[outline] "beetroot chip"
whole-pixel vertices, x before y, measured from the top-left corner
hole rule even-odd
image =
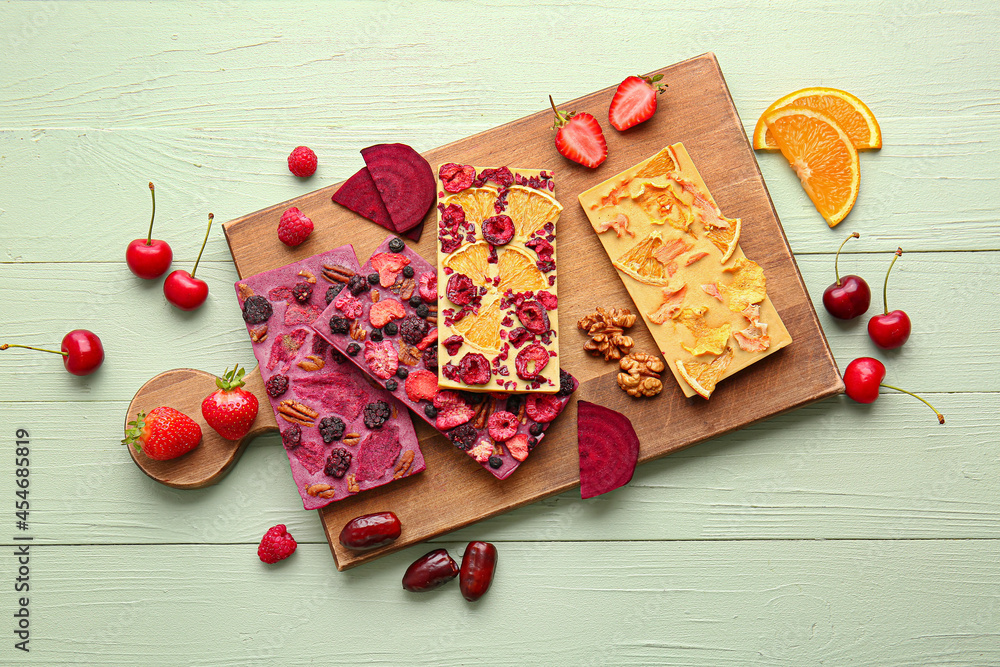
[[[604,494],[628,483],[632,478],[639,454],[639,440],[630,421],[622,414],[600,405],[580,400],[578,404],[578,438],[581,497],[585,499]]]
[[[398,432],[394,424],[386,424],[382,429],[373,431],[361,444],[358,451],[359,466],[357,474],[357,481],[370,481],[380,479],[395,463],[401,451]]]
[[[367,167],[364,167],[344,183],[332,197],[333,201],[391,231],[395,231],[392,220]]]
[[[412,229],[421,223],[436,200],[436,181],[429,163],[412,148],[404,144],[380,144],[363,149],[361,153],[380,196],[391,219],[395,232],[402,233]]]

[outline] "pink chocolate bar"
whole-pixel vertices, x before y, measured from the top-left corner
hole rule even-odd
[[[357,260],[349,244],[299,262],[238,281],[235,286],[242,312],[279,427],[294,479],[306,509],[316,509],[351,495],[426,469],[410,417],[402,404],[381,387],[371,385],[368,379],[308,326],[318,317],[334,294],[358,272]]]
[[[358,272],[367,279],[345,286],[311,327],[338,350],[346,354],[364,372],[499,479],[508,477],[542,439],[550,422],[562,412],[579,383],[564,370],[560,378],[560,391],[555,394],[490,394],[438,389],[437,379],[437,336],[436,321],[438,296],[437,273],[429,263],[405,244],[394,253],[390,245],[395,237],[388,237]],[[494,437],[489,436],[491,419]]]

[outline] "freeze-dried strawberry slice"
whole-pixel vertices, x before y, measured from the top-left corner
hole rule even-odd
[[[510,412],[501,410],[493,413],[489,418],[487,425],[489,436],[494,440],[498,442],[503,442],[511,438],[516,434],[519,423],[516,415]]]
[[[513,458],[522,463],[527,458],[529,453],[528,438],[527,434],[518,434],[508,440],[504,443]]]
[[[418,291],[422,300],[427,303],[431,303],[437,300],[437,275],[433,272],[426,272],[421,274],[418,279]]]
[[[398,368],[398,355],[391,341],[375,342],[369,341],[365,341],[364,358],[369,368],[373,374],[382,379],[387,379],[393,376],[396,372]]]
[[[369,316],[370,324],[376,328],[382,328],[389,322],[395,319],[400,319],[405,317],[405,311],[403,306],[399,301],[389,298],[385,298],[372,305],[369,311]]]
[[[563,406],[561,401],[556,397],[552,395],[542,394],[532,394],[528,397],[525,408],[527,416],[532,420],[541,423],[548,423],[555,419],[560,413]]]
[[[464,341],[463,337],[459,335],[452,335],[443,341],[444,346],[449,355],[454,356],[458,353]]]
[[[462,382],[468,385],[483,385],[488,383],[492,375],[489,361],[484,355],[470,352],[464,355],[459,364],[459,375]]]
[[[319,316],[322,312],[322,309],[313,305],[303,307],[296,305],[289,305],[285,312],[284,319],[285,324],[289,326],[295,326],[301,324],[312,324]]]
[[[438,430],[448,430],[467,422],[475,415],[475,411],[456,391],[442,390],[437,393],[433,400],[433,405],[438,411],[435,425]]]
[[[410,264],[409,258],[397,253],[379,253],[372,256],[370,259],[371,266],[378,272],[381,286],[385,288],[391,287],[395,282],[400,273],[404,267]]]
[[[269,359],[267,363],[267,369],[271,370],[281,363],[292,361],[304,343],[307,337],[307,331],[303,329],[298,329],[289,333],[278,336],[272,346]]]
[[[437,375],[427,370],[421,369],[410,371],[405,382],[405,389],[407,396],[410,400],[415,402],[424,399],[433,400],[437,393],[438,387]]]
[[[440,166],[438,175],[446,192],[457,193],[471,186],[476,178],[476,172],[474,167],[470,165],[462,165],[455,163],[448,163]]]
[[[548,351],[541,345],[537,343],[533,343],[519,352],[515,358],[515,369],[517,374],[521,379],[528,380],[533,380],[537,379],[539,375],[548,363],[549,359]]]
[[[546,332],[550,327],[549,319],[545,308],[538,300],[525,300],[516,308],[516,314],[519,320],[528,331],[535,334],[540,334]]]
[[[467,454],[472,457],[481,464],[486,464],[493,453],[493,444],[489,442],[484,441],[475,446],[471,449],[467,451]]]
[[[433,344],[437,342],[438,338],[438,332],[437,328],[432,328],[416,346],[421,351],[425,350]]]

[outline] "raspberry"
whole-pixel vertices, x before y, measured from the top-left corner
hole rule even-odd
[[[390,251],[394,253],[398,253],[402,252],[405,246],[404,242],[398,237],[393,237],[389,242],[388,247]]]
[[[286,449],[290,449],[299,445],[301,441],[301,428],[296,424],[292,424],[290,427],[281,432],[282,443]]]
[[[398,368],[398,355],[392,343],[388,341],[379,343],[377,342],[368,341],[365,343],[364,358],[369,368],[374,375],[384,380],[393,376]]]
[[[503,411],[497,411],[490,416],[487,423],[489,436],[494,440],[498,442],[503,442],[511,438],[516,434],[518,426],[517,416],[511,412]]]
[[[433,302],[437,300],[437,277],[436,273],[430,272],[425,272],[420,275],[418,279],[418,293],[422,300],[429,303]]]
[[[548,363],[549,359],[548,353],[543,346],[537,343],[533,343],[519,352],[515,358],[515,367],[518,377],[524,380],[533,380],[537,379],[539,375]]]
[[[402,303],[394,299],[389,298],[385,298],[373,304],[370,308],[368,317],[372,327],[381,328],[393,320],[403,318],[406,314]]]
[[[268,379],[265,384],[268,395],[276,399],[287,391],[289,384],[289,379],[286,375],[277,374]]]
[[[273,313],[273,309],[270,303],[265,297],[258,295],[252,295],[245,300],[242,307],[242,318],[249,324],[258,324],[267,321]]]
[[[427,334],[416,346],[419,350],[424,351],[433,344],[437,342],[438,336],[438,332],[437,328],[432,328]]]
[[[545,308],[539,301],[533,300],[525,300],[517,307],[516,312],[518,318],[522,325],[530,332],[536,334],[541,334],[549,330],[550,326],[549,319]]]
[[[493,246],[497,246],[504,245],[510,242],[513,238],[515,231],[514,225],[512,219],[506,215],[497,215],[486,219],[482,223],[482,234],[484,239]]]
[[[543,423],[548,423],[555,419],[561,411],[563,406],[561,401],[552,395],[538,394],[532,394],[527,398],[526,409],[526,413],[529,418],[536,422]]]
[[[574,377],[564,370],[560,370],[560,387],[555,395],[561,397],[569,396],[575,389],[575,381]]]
[[[467,353],[462,358],[459,365],[459,372],[462,382],[468,385],[483,385],[488,383],[492,375],[489,362],[486,357],[481,354],[475,353]]]
[[[528,441],[528,436],[524,434],[517,434],[504,443],[513,458],[523,462],[527,457],[529,452]]]
[[[394,322],[389,322],[383,327],[385,335],[395,336],[398,332],[398,325]]]
[[[347,334],[349,331],[349,322],[345,317],[335,316],[330,318],[329,324],[332,334]]]
[[[477,290],[470,277],[464,274],[458,273],[453,273],[449,279],[446,288],[446,295],[451,301],[457,305],[462,306],[469,304],[476,294]]]
[[[370,429],[377,429],[382,427],[391,416],[391,409],[388,403],[384,401],[375,401],[366,405],[363,410],[364,420],[365,425]]]
[[[497,456],[491,456],[488,460],[488,465],[493,469],[498,469],[503,466],[503,461],[501,457]]]
[[[428,370],[435,371],[438,369],[438,351],[437,346],[432,345],[423,351],[421,359],[424,365]]]
[[[443,341],[444,346],[449,355],[454,356],[458,353],[464,341],[463,337],[459,335],[452,335]]]
[[[473,447],[466,453],[481,464],[487,463],[494,450],[494,444],[489,441],[484,441]]]
[[[367,292],[369,289],[369,285],[367,281],[363,276],[356,274],[357,275],[351,276],[347,284],[347,288],[354,296],[358,296],[363,293]]]
[[[288,533],[285,525],[279,524],[269,529],[263,537],[258,548],[258,556],[264,563],[273,564],[288,557],[297,549],[297,544],[293,537]]]
[[[338,479],[343,478],[351,464],[352,458],[351,452],[343,448],[334,448],[331,451],[325,463],[324,472],[327,476],[333,477]]]
[[[317,166],[317,157],[314,151],[307,147],[303,146],[298,146],[289,155],[287,159],[288,167],[291,173],[298,177],[309,177],[315,173]]]
[[[470,425],[466,423],[458,426],[447,432],[447,436],[455,446],[464,451],[468,451],[474,445],[478,435],[478,431]]]
[[[304,242],[312,232],[314,227],[313,222],[296,207],[291,207],[282,214],[277,231],[279,240],[285,244],[292,247],[297,246]]]
[[[430,326],[427,321],[414,315],[409,315],[402,320],[399,326],[400,335],[405,342],[411,345],[417,345],[424,337],[428,333]]]
[[[336,440],[340,440],[344,433],[346,427],[344,422],[339,417],[331,416],[321,419],[318,426],[320,434],[324,442],[328,444]]]
[[[423,399],[432,400],[437,392],[437,375],[427,370],[419,369],[409,373],[405,383],[405,388],[407,395],[410,400],[415,402]]]
[[[433,400],[434,407],[438,410],[435,425],[438,430],[447,430],[466,423],[474,416],[475,411],[456,391],[442,390],[437,393]]]
[[[461,165],[454,163],[448,163],[440,166],[438,175],[446,192],[457,193],[471,186],[475,180],[476,176],[476,171],[474,167],[470,165]]]
[[[325,301],[328,306],[340,293],[344,287],[344,283],[337,283],[328,288],[325,297]]]

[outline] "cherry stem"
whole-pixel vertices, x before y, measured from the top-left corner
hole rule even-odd
[[[842,249],[847,242],[852,238],[859,238],[859,232],[853,232],[841,245],[838,250],[835,256],[835,265],[836,285],[839,286],[841,285],[841,281],[838,268],[839,255]]]
[[[67,352],[51,350],[47,349],[23,345],[17,344],[0,344],[0,350],[5,350],[12,347],[16,348],[20,348],[33,350],[46,352],[51,353],[58,354],[62,356],[68,356]]]
[[[894,386],[882,383],[880,386],[907,394],[916,398],[932,409],[936,415],[940,424],[945,424],[945,417],[925,399],[914,393]]]
[[[155,192],[153,183],[149,182],[148,186],[151,193],[152,203],[152,212],[146,244],[147,246],[151,245],[152,237],[153,221],[155,217]]]
[[[887,287],[889,275],[894,264],[896,260],[902,255],[902,250],[899,246],[895,252],[894,257],[887,272],[884,284],[883,294],[884,306],[884,313],[887,315],[889,312],[887,304]]]
[[[209,213],[209,221],[208,226],[205,237],[195,264],[190,274],[193,279],[194,276],[201,258],[209,236],[210,231],[214,217],[214,213]]]

